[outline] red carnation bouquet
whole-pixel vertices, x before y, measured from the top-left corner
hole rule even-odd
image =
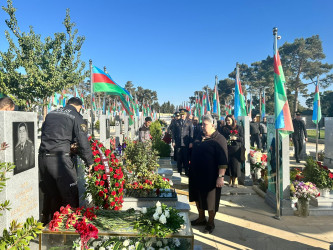
[[[237,140],[238,136],[238,130],[230,130],[229,138],[227,142],[229,146],[230,145],[233,143],[231,142]]]
[[[106,149],[103,144],[96,140],[95,141],[92,137],[88,137],[94,157],[94,162],[93,167],[88,174],[89,174],[89,178],[87,178],[86,189],[86,193],[91,195],[94,205],[96,205],[105,208],[103,209],[120,210],[123,202],[123,193],[125,181],[123,171],[120,163],[116,157],[110,149]]]

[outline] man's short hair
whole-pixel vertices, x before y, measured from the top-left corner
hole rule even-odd
[[[73,97],[69,99],[67,103],[67,105],[72,104],[76,106],[82,106],[83,104],[81,99],[77,97]]]
[[[205,114],[207,115],[203,115],[202,118],[202,122],[207,121],[213,124],[214,124],[214,120],[212,116],[209,114]]]
[[[150,117],[146,117],[145,120],[145,122],[152,121],[152,118]]]
[[[4,98],[0,98],[0,110],[4,109],[7,105],[8,106],[12,108],[16,107],[15,106],[15,104],[11,98],[7,97],[2,97]]]

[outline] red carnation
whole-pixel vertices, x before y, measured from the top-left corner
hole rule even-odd
[[[100,186],[104,186],[105,182],[104,181],[100,181]]]
[[[123,192],[123,188],[121,188],[117,191],[120,193]]]
[[[115,205],[114,210],[119,210],[119,208],[120,207],[116,206]]]
[[[104,194],[103,191],[99,191],[98,195],[101,197],[103,197]]]
[[[114,173],[113,178],[117,179],[119,177],[117,176],[119,175],[115,174]]]
[[[332,179],[333,179],[333,173],[330,172],[329,174],[329,178]]]
[[[93,151],[93,155],[95,156],[99,153],[97,152],[96,154],[96,151]]]
[[[104,171],[105,169],[104,165],[100,165],[100,169]]]
[[[107,175],[105,174],[103,174],[103,179],[106,180],[107,179]]]
[[[99,181],[96,181],[95,184],[97,187],[99,185]]]
[[[94,169],[94,171],[98,171],[99,170],[99,166],[95,166]]]
[[[101,158],[97,158],[93,161],[97,163],[101,161]]]
[[[116,191],[112,191],[111,194],[113,196],[117,195],[116,194]]]
[[[104,192],[105,193],[109,192],[108,191],[105,187]]]
[[[89,142],[92,138],[92,136],[89,136],[88,138]]]
[[[110,205],[113,207],[115,204],[115,202],[111,202]]]
[[[113,170],[112,166],[111,168],[110,166],[109,171],[112,172]]]
[[[119,187],[119,183],[117,181],[115,184],[115,187]]]
[[[144,186],[140,185],[140,189],[143,189],[143,187]]]
[[[106,149],[105,152],[105,156],[108,156],[111,152],[111,150],[110,149]]]

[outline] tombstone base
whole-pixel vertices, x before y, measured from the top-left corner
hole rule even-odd
[[[294,215],[294,211],[291,206],[291,202],[290,199],[282,199],[280,205],[280,209],[282,217],[283,216]],[[266,203],[274,209],[276,209],[276,194],[271,192],[272,191],[267,190],[267,192],[265,196],[265,199]]]
[[[241,177],[239,179],[239,183],[245,186],[253,186],[253,181],[251,177],[252,176],[245,176],[245,173],[242,173]]]

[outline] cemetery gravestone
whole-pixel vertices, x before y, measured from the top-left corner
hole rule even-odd
[[[24,222],[27,218],[32,216],[36,219],[39,219],[39,187],[38,172],[37,155],[39,144],[37,141],[37,114],[32,112],[0,111],[0,140],[8,143],[10,147],[4,151],[0,151],[0,162],[11,162],[16,165],[14,172],[8,173],[5,176],[10,179],[6,181],[6,185],[0,194],[0,199],[2,203],[6,200],[10,200],[11,211],[1,211],[3,215],[0,218],[0,231],[2,232],[4,228],[8,228],[12,220],[16,220],[19,222]]]
[[[243,128],[244,134],[244,144],[246,152],[245,152],[247,156],[244,164],[245,164],[244,172],[244,176],[239,180],[245,185],[250,186],[248,185],[253,185],[253,182],[251,177],[251,173],[249,156],[248,156],[250,152],[250,123],[248,115],[243,117],[239,117],[239,119],[240,123]]]

